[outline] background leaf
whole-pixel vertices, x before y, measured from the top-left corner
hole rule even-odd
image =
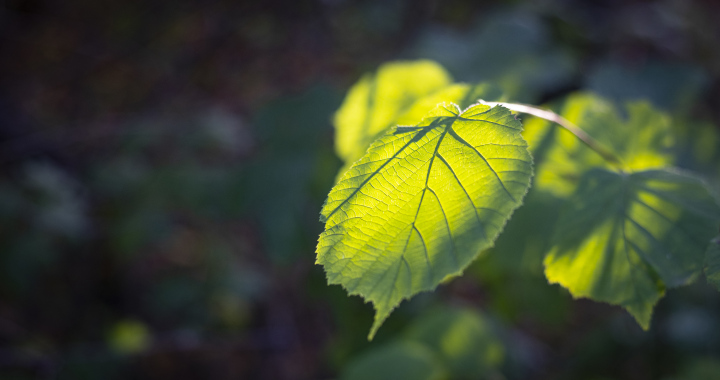
[[[392,343],[372,351],[359,357],[349,364],[341,376],[340,380],[438,380],[447,379],[445,372],[439,360],[431,350],[419,343],[405,341]]]
[[[499,367],[502,362],[505,349],[495,333],[495,328],[480,314],[470,309],[462,309],[451,307],[446,307],[432,312],[428,312],[409,326],[405,334],[406,339],[421,342],[437,352],[452,374],[454,379],[474,379],[486,375]]]
[[[398,125],[414,125],[420,122],[424,115],[443,102],[454,102],[464,109],[480,100],[499,101],[506,100],[498,88],[487,83],[481,83],[473,85],[458,83],[451,84],[451,79],[442,67],[433,61],[419,60],[415,61],[392,62],[380,66],[376,73],[367,74],[352,87],[333,119],[336,131],[335,144],[338,155],[345,162],[345,166],[339,171],[338,178],[358,159],[364,154],[371,143],[391,127]]]
[[[411,62],[395,62],[382,65],[376,73],[364,75],[349,91],[340,108],[335,115],[334,122],[336,129],[336,152],[345,161],[354,161],[363,155],[367,146],[389,127],[396,118],[401,115],[420,98],[449,85],[452,81],[450,75],[439,65],[431,61],[423,60]]]
[[[720,218],[720,209],[701,181],[689,175],[665,170],[653,170],[626,174],[597,169],[587,172],[559,220],[553,248],[545,259],[545,273],[550,283],[558,283],[570,290],[574,297],[586,297],[622,306],[630,312],[645,330],[649,327],[653,306],[664,293],[665,287],[675,287],[689,283],[696,277],[702,267],[707,241],[716,233],[717,223]]]
[[[562,108],[561,115],[584,130],[601,144],[615,153],[622,161],[626,169],[641,170],[666,166],[674,163],[670,148],[674,141],[672,136],[670,120],[667,115],[653,108],[648,102],[627,102],[623,111],[614,106],[612,102],[591,93],[576,93],[568,97]],[[532,148],[536,141],[540,142],[552,135],[552,142],[544,153],[543,164],[538,167],[535,185],[560,196],[566,196],[572,193],[583,172],[593,167],[612,168],[599,154],[585,145],[571,133],[547,122],[535,121],[527,126],[528,131],[540,128],[540,132],[529,132],[528,140]]]
[[[532,160],[521,134],[521,125],[506,108],[477,105],[462,112],[453,104],[444,104],[431,111],[417,127],[395,127],[375,142],[364,157],[353,165],[332,190],[321,212],[321,220],[326,222],[326,230],[320,235],[317,262],[325,267],[329,284],[343,284],[350,294],[359,294],[374,304],[376,314],[370,338],[400,301],[419,292],[433,289],[446,277],[460,274],[480,251],[491,246],[515,208],[519,206],[528,188],[532,170]]]

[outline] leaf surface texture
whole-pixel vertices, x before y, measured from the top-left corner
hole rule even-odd
[[[520,204],[529,186],[532,170],[532,159],[521,134],[522,126],[506,108],[475,105],[462,112],[455,104],[445,103],[435,107],[418,125],[394,127],[372,144],[367,153],[349,169],[331,191],[321,212],[321,220],[327,224],[319,240],[317,262],[325,267],[329,283],[342,285],[351,294],[358,294],[372,302],[376,310],[375,321],[370,333],[370,339],[390,313],[402,300],[420,292],[434,289],[444,278],[460,274],[481,251],[491,246],[512,213]]]
[[[362,156],[368,146],[400,116],[407,112],[416,101],[423,97],[450,85],[452,80],[449,74],[439,65],[431,61],[422,60],[420,61],[402,61],[385,64],[378,69],[376,73],[366,74],[350,89],[342,105],[335,115],[336,139],[335,143],[338,156],[345,161],[353,162]],[[429,110],[427,108],[420,117]],[[416,123],[421,119],[412,121]]]

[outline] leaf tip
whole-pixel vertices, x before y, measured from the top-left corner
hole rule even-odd
[[[638,324],[642,329],[644,331],[648,331],[650,327],[654,305],[650,305],[649,307],[644,307],[640,309],[636,309],[631,307],[624,307],[633,317]]]
[[[384,310],[376,309],[376,311],[373,324],[368,335],[368,341],[372,341],[378,330],[382,325],[389,315],[391,310]]]

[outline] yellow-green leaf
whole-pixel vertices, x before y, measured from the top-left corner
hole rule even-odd
[[[720,216],[720,207],[701,181],[687,174],[665,170],[649,170],[628,174],[595,169],[585,173],[558,222],[553,247],[544,260],[546,276],[551,283],[559,283],[570,291],[574,297],[585,297],[621,306],[627,309],[645,330],[649,327],[653,307],[664,293],[666,287],[674,287],[686,284],[696,278],[702,268],[707,242],[715,234]]]
[[[674,141],[669,117],[646,102],[628,102],[622,111],[618,109],[609,101],[599,96],[588,93],[577,93],[568,97],[560,113],[565,118],[579,127],[620,158],[624,169],[634,171],[665,167],[673,164],[673,156],[670,149]],[[538,165],[535,185],[556,195],[567,196],[573,192],[583,172],[593,168],[613,168],[599,154],[582,143],[578,138],[567,131],[549,123],[535,119],[532,125],[527,125],[528,132],[527,137],[532,146],[533,140],[542,138],[543,134],[537,131],[543,127],[553,129],[548,132],[554,134],[553,144],[544,152],[543,163]]]
[[[486,83],[482,83],[474,85],[460,83],[447,86],[416,100],[413,104],[402,110],[386,127],[375,134],[369,139],[363,135],[355,135],[355,142],[348,139],[347,134],[343,134],[343,128],[353,127],[353,123],[337,124],[336,144],[340,144],[341,137],[345,139],[346,144],[352,144],[356,147],[355,153],[343,158],[346,160],[345,164],[339,171],[336,182],[349,169],[351,165],[365,153],[371,142],[382,135],[390,128],[397,125],[414,125],[421,121],[424,115],[441,103],[450,102],[458,104],[461,108],[465,108],[475,103],[480,99],[489,100],[497,100],[502,99],[499,90],[493,86]]]
[[[446,277],[460,274],[480,251],[491,246],[512,213],[520,204],[529,186],[532,170],[532,160],[521,134],[522,126],[506,108],[475,105],[462,112],[454,103],[438,105],[418,125],[394,127],[372,144],[367,153],[349,169],[331,191],[321,212],[321,220],[327,223],[319,239],[317,262],[325,267],[329,283],[342,285],[352,294],[357,294],[372,302],[376,310],[375,321],[370,333],[370,339],[390,313],[402,300],[420,292],[433,289]]]
[[[336,130],[336,149],[338,156],[346,162],[353,162],[364,154],[367,147],[401,115],[405,113],[417,100],[449,85],[452,81],[450,75],[439,65],[430,60],[413,61],[388,63],[380,67],[376,73],[364,75],[350,90],[334,119]]]

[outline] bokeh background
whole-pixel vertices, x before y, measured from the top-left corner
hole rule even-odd
[[[391,357],[409,338],[459,321],[460,331],[476,333],[481,354],[466,378],[517,379],[720,379],[720,296],[700,279],[694,286],[670,291],[658,306],[650,332],[643,332],[622,309],[585,300],[573,301],[566,291],[546,284],[540,269],[482,258],[465,276],[400,306],[371,343],[365,339],[373,316],[371,306],[326,283],[322,269],[314,265],[316,240],[323,227],[317,215],[342,163],[334,154],[332,117],[348,88],[363,74],[390,60],[426,58],[440,62],[458,81],[491,81],[517,101],[543,105],[578,90],[592,91],[615,101],[645,99],[689,126],[679,128],[684,151],[679,163],[713,179],[720,175],[720,47],[720,3],[712,0],[474,1],[234,0],[174,1],[4,0],[0,9],[0,379],[313,379],[354,378],[369,354]]]

